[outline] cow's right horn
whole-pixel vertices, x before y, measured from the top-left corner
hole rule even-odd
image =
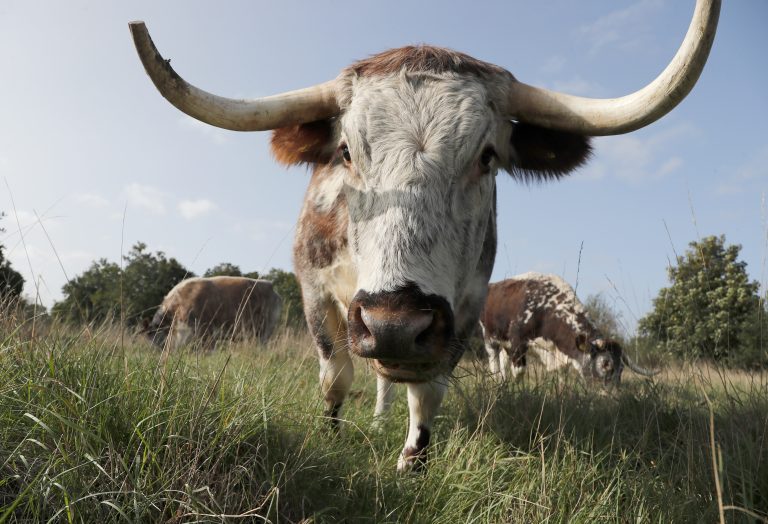
[[[633,371],[638,374],[649,377],[654,376],[660,372],[660,370],[650,370],[636,364],[629,356],[624,353],[623,352],[621,358],[623,363]]]
[[[544,127],[591,136],[615,135],[629,132],[645,126],[659,119],[676,106],[692,89],[704,67],[715,36],[720,10],[721,0],[697,0],[695,11],[687,33],[681,46],[671,62],[657,78],[645,87],[631,94],[619,98],[607,99],[597,99],[574,96],[528,85],[514,80],[510,83],[506,111],[511,118]]]
[[[178,109],[196,119],[215,126],[236,131],[257,131],[268,130],[295,124],[320,120],[338,115],[339,109],[336,96],[335,80],[307,88],[252,100],[231,99],[211,94],[188,83],[179,76],[157,50],[144,23],[140,21],[133,21],[129,26],[137,51],[146,71],[161,94]]]

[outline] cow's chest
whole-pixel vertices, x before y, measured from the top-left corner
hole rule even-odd
[[[331,264],[323,268],[316,270],[316,275],[319,283],[333,298],[340,311],[342,318],[346,318],[349,305],[357,290],[357,283],[358,273],[348,249],[342,249],[337,252],[335,257]]]

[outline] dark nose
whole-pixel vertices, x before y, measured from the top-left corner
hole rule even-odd
[[[360,290],[354,297],[348,313],[349,343],[351,350],[358,355],[367,358],[416,362],[427,362],[437,360],[441,349],[443,349],[452,335],[453,325],[452,313],[447,301],[435,295],[424,295],[416,286],[412,285],[394,291],[372,294]]]
[[[595,359],[595,372],[598,378],[605,380],[616,380],[616,367],[612,356],[607,354],[599,354]]]

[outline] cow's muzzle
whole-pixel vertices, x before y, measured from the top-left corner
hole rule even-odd
[[[445,299],[436,295],[425,295],[413,283],[394,291],[371,293],[361,290],[354,296],[348,311],[349,345],[353,353],[365,358],[377,359],[380,365],[397,370],[401,365],[417,369],[440,363],[450,357],[446,350],[454,335],[454,322],[451,307]]]

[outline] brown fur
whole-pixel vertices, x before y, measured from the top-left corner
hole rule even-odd
[[[326,163],[330,161],[334,153],[332,142],[333,130],[330,120],[319,121],[282,128],[274,130],[271,140],[271,151],[277,161],[285,165]]]
[[[592,340],[600,336],[584,313],[576,313],[577,321],[582,328],[578,330],[556,315],[553,308],[538,305],[552,295],[552,291],[547,284],[537,280],[527,280],[514,278],[490,284],[487,300],[481,318],[485,331],[486,339],[493,338],[504,341],[509,341],[511,345],[510,355],[514,363],[516,359],[524,364],[528,343],[538,337],[542,337],[553,342],[559,350],[571,358],[580,359],[587,347],[582,347],[581,341]],[[532,313],[526,321],[527,312]]]
[[[299,268],[304,267],[322,268],[331,264],[340,250],[346,248],[348,243],[347,231],[348,213],[346,201],[343,194],[339,194],[329,211],[321,210],[310,197],[305,198],[304,208],[301,215],[294,245],[294,259]],[[313,173],[307,193],[311,193],[332,173],[323,166],[319,166]]]
[[[270,336],[280,315],[282,300],[273,289],[271,282],[242,277],[221,276],[206,278],[194,278],[183,281],[167,294],[150,325],[150,335],[160,332],[172,332],[175,324],[183,323],[193,329],[194,335],[208,340],[245,333],[257,335],[264,341]]]
[[[352,64],[347,70],[354,72],[357,76],[384,76],[398,73],[403,70],[415,73],[434,73],[438,74],[452,72],[462,75],[469,74],[481,77],[493,75],[512,75],[503,68],[474,58],[465,54],[445,48],[426,45],[416,45],[387,50]]]

